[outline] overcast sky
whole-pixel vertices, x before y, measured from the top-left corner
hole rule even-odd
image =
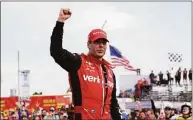
[[[185,67],[189,69],[191,65],[191,12],[191,2],[130,2],[112,2],[96,3],[92,2],[86,3],[66,2],[68,3],[52,2],[36,2],[32,3],[28,2],[24,3],[20,2],[10,3],[12,2],[2,3],[1,35],[1,76],[2,80],[1,83],[2,87],[1,96],[9,96],[10,92],[10,88],[17,88],[17,50],[20,50],[20,69],[28,69],[31,71],[30,76],[30,84],[31,82],[30,92],[32,93],[36,91],[42,92],[46,95],[60,94],[64,94],[68,87],[69,87],[67,73],[59,66],[55,63],[49,52],[50,41],[50,37],[58,16],[60,8],[70,8],[72,12],[72,16],[65,24],[64,28],[63,47],[72,52],[84,53],[88,52],[86,45],[87,40],[87,36],[90,30],[94,28],[100,28],[107,19],[107,23],[105,29],[108,34],[108,39],[110,40],[110,44],[118,48],[126,58],[130,61],[132,66],[141,69],[143,75],[149,74],[150,70],[157,72],[161,70],[165,72],[168,67],[175,64],[168,63],[168,52],[174,52],[183,54],[183,61],[179,64],[183,68]],[[137,73],[127,71],[122,68],[118,68],[114,70],[118,80],[121,74],[135,74]],[[109,51],[107,51],[106,57],[109,61]]]

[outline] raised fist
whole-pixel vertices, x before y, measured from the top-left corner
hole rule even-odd
[[[63,22],[69,18],[71,17],[72,11],[71,13],[70,9],[66,8],[61,8],[58,19],[59,22]]]

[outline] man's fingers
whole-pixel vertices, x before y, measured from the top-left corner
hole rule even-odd
[[[61,7],[59,16],[58,21],[59,21],[63,22],[69,18],[70,18],[72,13],[69,8],[62,8]]]
[[[72,14],[71,10],[69,10],[70,16]]]
[[[62,10],[63,14],[68,15],[72,14],[71,13],[70,9],[68,8],[63,8]]]

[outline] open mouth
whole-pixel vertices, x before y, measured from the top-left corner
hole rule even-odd
[[[103,53],[103,50],[97,50],[98,53]]]

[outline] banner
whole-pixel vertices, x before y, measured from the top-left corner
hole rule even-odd
[[[138,109],[138,105],[134,102],[126,102],[125,104],[125,108],[128,109]],[[141,107],[144,108],[152,108],[152,106],[151,101],[141,101]]]
[[[61,106],[65,106],[71,104],[70,100],[70,96],[56,95],[58,96],[31,96],[29,100],[26,100],[24,101],[27,106],[26,106],[28,111],[31,113],[33,113],[36,107],[37,102],[38,103],[40,108],[43,108],[47,110],[48,112],[50,108],[50,107],[54,107],[57,111]],[[14,109],[15,111],[18,107],[18,97],[16,96],[12,97],[2,97],[0,98],[1,106],[1,110],[6,116],[8,113],[9,109]]]
[[[30,90],[30,86],[29,75],[30,71],[28,70],[23,70],[22,72],[21,70],[20,84],[20,96],[21,100],[25,100],[29,99],[30,95],[30,91],[28,90]]]
[[[8,114],[10,108],[16,110],[17,106],[16,104],[18,100],[18,97],[14,96],[15,97],[6,97],[0,98],[1,107],[0,111],[1,109],[1,113],[2,111],[5,115],[9,115]]]

